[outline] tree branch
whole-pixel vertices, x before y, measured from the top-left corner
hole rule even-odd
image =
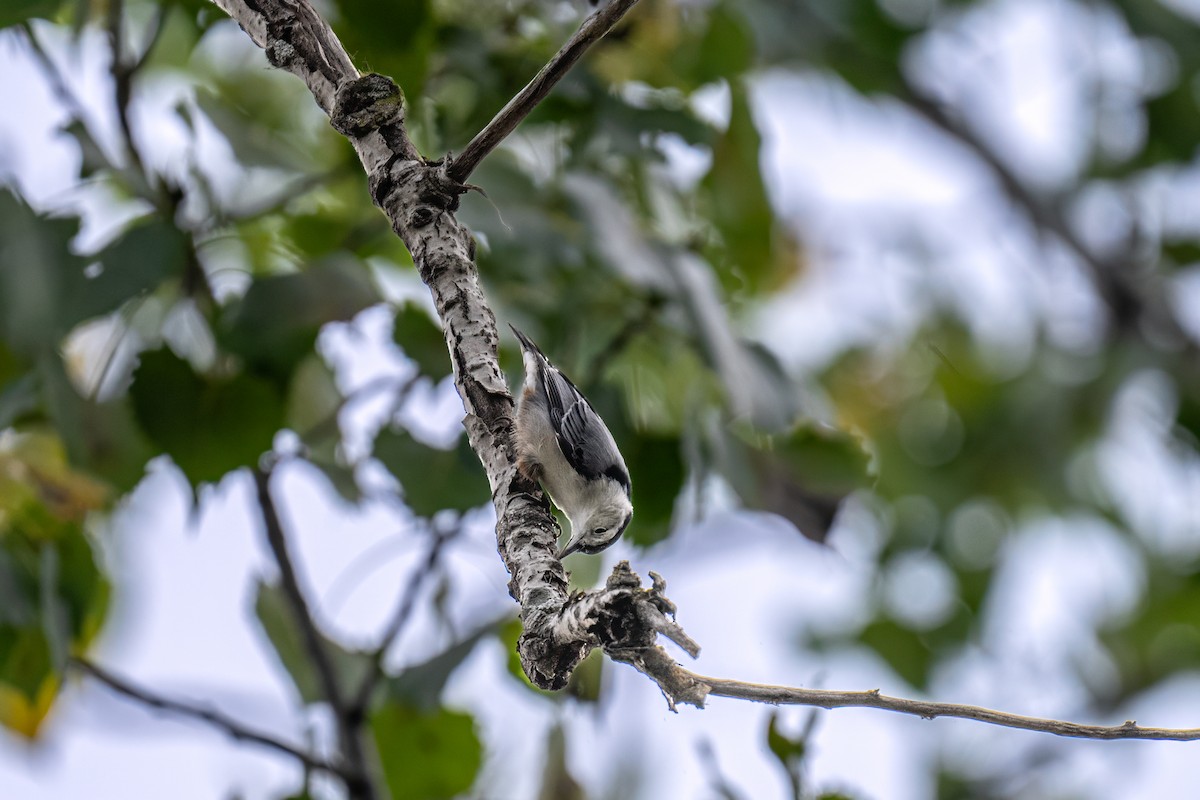
[[[64,76],[42,44],[30,22],[25,20],[20,26],[32,53],[56,98],[80,124],[87,128],[87,112],[82,103],[70,87]]]
[[[254,476],[258,501],[268,544],[280,571],[281,584],[296,626],[301,632],[308,655],[318,674],[326,700],[333,706],[335,713],[343,709],[342,698],[335,671],[298,580],[275,504],[269,490],[270,470],[254,469]]]
[[[281,585],[294,621],[302,636],[307,655],[317,674],[325,699],[330,705],[337,725],[341,752],[351,766],[354,779],[346,779],[347,789],[351,797],[372,800],[378,795],[369,776],[370,772],[368,762],[351,709],[343,696],[335,668],[300,585],[288,548],[285,535],[269,487],[271,471],[257,468],[253,472],[258,503],[263,520],[266,539],[280,571]]]
[[[371,194],[405,244],[432,296],[445,333],[457,388],[464,405],[467,436],[488,477],[496,510],[498,549],[511,576],[509,592],[520,604],[524,631],[518,644],[523,668],[535,686],[560,689],[581,659],[592,649],[600,646],[614,660],[629,663],[656,681],[672,707],[682,702],[702,707],[709,694],[768,703],[824,707],[871,707],[924,717],[949,716],[1065,736],[1100,739],[1200,739],[1200,729],[1178,730],[1140,727],[1133,722],[1107,727],[1032,718],[965,705],[908,700],[867,692],[807,690],[711,678],[682,669],[656,641],[661,633],[694,657],[700,649],[672,619],[675,608],[665,596],[665,582],[654,574],[652,588],[644,589],[626,561],[618,564],[602,590],[568,595],[564,569],[554,553],[558,530],[542,492],[516,472],[512,438],[514,404],[498,365],[496,320],[480,288],[470,232],[453,217],[465,187],[450,166],[422,159],[406,134],[401,91],[390,79],[372,74],[360,77],[333,33],[304,0],[216,0],[266,51],[270,62],[303,78],[335,128],[350,139],[368,175]],[[266,492],[266,475],[256,472],[269,533],[283,541]],[[289,593],[303,602],[293,573]],[[623,9],[633,4],[628,0],[612,4]]]
[[[1064,215],[1060,203],[1036,195],[999,156],[970,127],[954,117],[943,105],[927,95],[914,84],[906,80],[898,94],[900,99],[921,116],[965,146],[990,169],[1009,198],[1026,213],[1036,227],[1060,240],[1080,261],[1090,275],[1093,286],[1109,309],[1117,330],[1129,329],[1138,323],[1148,323],[1178,342],[1186,343],[1191,341],[1163,300],[1137,281],[1131,272],[1132,264],[1126,259],[1105,258],[1094,252],[1075,232]]]
[[[236,740],[257,744],[293,757],[310,769],[325,772],[346,780],[353,778],[349,771],[270,734],[249,727],[218,711],[195,704],[166,697],[137,686],[99,666],[81,658],[71,658],[71,665],[88,676],[104,684],[117,693],[146,706],[203,722],[224,732]]]
[[[520,603],[525,627],[520,647],[525,671],[539,687],[562,688],[577,662],[602,641],[579,625],[564,623],[564,615],[580,611],[577,599],[568,607],[568,586],[562,565],[554,554],[559,529],[539,488],[517,473],[512,442],[514,404],[498,362],[498,334],[494,314],[483,295],[474,260],[474,240],[453,214],[466,187],[449,176],[445,164],[423,160],[407,135],[402,94],[392,80],[371,73],[360,77],[335,35],[305,0],[216,0],[266,52],[271,63],[302,78],[337,130],[349,138],[367,174],[371,194],[409,250],[424,282],[429,288],[444,331],[457,389],[463,402],[468,438],[488,477],[496,510],[498,548],[510,573],[510,593]],[[631,591],[598,593],[614,603],[623,603],[621,610],[592,599],[588,613],[606,612],[610,620],[636,611]]]
[[[404,593],[385,629],[376,648],[369,653],[370,666],[351,703],[351,712],[357,714],[365,714],[378,681],[384,675],[383,662],[387,652],[397,640],[411,617],[420,589],[435,570],[443,548],[461,529],[458,525],[446,531],[435,528],[431,531],[432,540],[426,557],[409,580]]]
[[[507,103],[483,129],[473,137],[460,155],[452,160],[447,170],[449,177],[460,183],[465,182],[481,161],[527,117],[584,54],[587,50],[609,32],[639,0],[613,0],[586,18],[577,31],[523,89]]]
[[[857,691],[806,689],[708,677],[683,669],[656,646],[644,652],[630,652],[617,659],[629,663],[656,681],[662,689],[673,711],[677,703],[687,703],[702,709],[708,696],[718,696],[777,705],[801,705],[828,709],[848,707],[875,708],[919,717],[929,720],[939,717],[961,718],[999,726],[1069,737],[1102,740],[1132,739],[1188,741],[1200,740],[1200,728],[1184,729],[1144,727],[1131,720],[1115,726],[1092,725],[1019,715],[965,704],[924,701],[882,695],[879,690]]]
[[[129,107],[132,96],[132,86],[135,70],[131,67],[139,61],[127,62],[125,58],[123,30],[124,20],[124,0],[109,0],[107,12],[107,28],[111,53],[110,72],[114,86],[114,104],[123,138],[127,157],[135,171],[146,179],[154,191],[158,191],[157,183],[147,171],[134,137],[129,116]]]
[[[1018,715],[965,704],[921,701],[883,695],[877,690],[859,692],[793,688],[706,677],[680,669],[690,678],[706,686],[710,695],[781,705],[803,705],[830,709],[844,707],[868,707],[916,716],[930,720],[939,717],[962,718],[999,726],[1046,733],[1066,737],[1102,740],[1134,739],[1188,741],[1200,740],[1200,728],[1182,729],[1144,727],[1131,720],[1115,726],[1092,725]]]

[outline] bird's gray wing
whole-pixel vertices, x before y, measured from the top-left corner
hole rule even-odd
[[[542,381],[546,388],[549,414],[562,452],[572,467],[588,479],[594,479],[606,474],[628,489],[629,480],[623,459],[610,432],[585,398],[571,382],[554,367],[548,365]]]

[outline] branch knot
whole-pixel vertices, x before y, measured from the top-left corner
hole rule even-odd
[[[338,87],[330,117],[331,124],[340,133],[351,138],[360,138],[369,133],[389,126],[404,125],[403,93],[398,85],[388,77],[375,73],[369,73],[355,79],[344,82]]]

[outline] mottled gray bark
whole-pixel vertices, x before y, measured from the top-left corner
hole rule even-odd
[[[497,323],[480,286],[471,234],[454,216],[465,185],[449,176],[453,162],[422,159],[406,133],[402,92],[390,79],[376,74],[359,75],[332,30],[304,0],[215,0],[265,51],[271,63],[302,78],[334,127],[351,140],[368,176],[371,195],[409,249],[441,319],[459,393],[462,399],[469,442],[486,470],[497,515],[497,547],[510,574],[509,590],[520,605],[525,630],[518,645],[523,666],[533,684],[552,690],[563,687],[575,666],[593,647],[601,647],[632,663],[637,652],[658,648],[654,641],[661,631],[694,654],[698,649],[665,615],[673,608],[662,594],[662,581],[645,590],[625,563],[618,566],[604,589],[571,596],[561,562],[554,556],[559,529],[539,488],[522,478],[516,470],[512,444],[514,404],[498,362]],[[626,1],[599,12],[607,29],[634,3]],[[662,650],[640,659],[648,664],[670,660]],[[598,38],[595,18],[582,29],[590,42]],[[511,110],[505,117],[508,132],[514,125]],[[577,47],[567,66],[582,52]]]
[[[212,0],[231,15],[266,52],[271,63],[302,77],[335,127],[352,141],[369,178],[371,193],[409,249],[432,294],[443,326],[465,415],[464,426],[490,481],[497,515],[497,547],[510,573],[510,593],[520,604],[525,629],[518,648],[530,681],[544,688],[561,688],[578,662],[594,647],[602,647],[611,658],[631,664],[657,682],[671,706],[683,702],[701,707],[709,695],[767,703],[835,707],[869,707],[925,717],[949,716],[1064,736],[1099,739],[1200,739],[1200,729],[1147,728],[1130,721],[1114,726],[1096,726],[1021,716],[972,706],[891,698],[876,690],[860,692],[803,689],[705,677],[682,669],[656,641],[661,633],[694,657],[700,650],[672,620],[674,606],[664,597],[665,583],[652,572],[653,586],[645,590],[626,562],[618,564],[603,589],[569,596],[562,564],[554,557],[558,528],[538,487],[524,480],[516,470],[512,449],[513,403],[498,365],[496,321],[479,286],[470,233],[453,215],[473,161],[457,173],[445,162],[423,160],[405,133],[402,94],[393,82],[379,75],[360,76],[334,34],[305,0]],[[594,41],[599,19],[609,28],[634,2],[622,0],[597,12],[575,37]],[[501,139],[485,131],[474,140],[477,160]],[[498,117],[505,133],[521,118],[510,104]],[[526,93],[534,102],[545,93],[545,69]],[[570,42],[557,57],[567,67],[579,57]]]

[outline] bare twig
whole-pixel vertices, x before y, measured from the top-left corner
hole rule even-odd
[[[702,769],[707,775],[710,787],[716,796],[722,800],[742,800],[742,796],[720,770],[715,749],[708,738],[702,738],[696,742],[696,749]]]
[[[326,438],[338,435],[338,420],[341,413],[348,407],[380,392],[391,389],[395,390],[394,399],[387,417],[390,420],[409,397],[422,374],[418,372],[405,380],[394,375],[379,376],[365,383],[342,398],[328,414],[302,431],[296,431],[299,438],[305,442],[320,442]]]
[[[128,65],[128,69],[131,74],[137,74],[146,64],[165,29],[165,25],[170,8],[166,3],[157,7],[154,19],[151,23],[150,29],[141,53],[133,62]]]
[[[463,184],[481,161],[528,116],[592,45],[609,32],[639,0],[614,0],[590,15],[576,32],[525,87],[505,105],[448,166],[447,173],[451,179]]]
[[[461,529],[458,525],[445,531],[435,526],[430,530],[431,540],[426,557],[409,580],[401,599],[386,626],[375,649],[369,653],[370,666],[351,703],[351,713],[358,715],[365,714],[374,691],[384,673],[383,663],[387,652],[398,639],[411,617],[421,588],[434,572],[444,547]]]
[[[47,80],[52,91],[60,103],[82,124],[86,127],[87,111],[78,97],[70,87],[64,76],[39,40],[31,23],[26,21],[20,25],[31,51]]]
[[[132,96],[132,81],[135,73],[131,64],[125,60],[123,31],[124,19],[124,0],[109,0],[107,18],[107,28],[111,52],[110,72],[114,83],[114,103],[128,158],[137,173],[150,183],[151,177],[147,172],[145,165],[135,141],[129,116],[129,106]]]
[[[941,104],[928,96],[911,82],[905,82],[898,96],[914,111],[965,146],[990,169],[1010,199],[1022,209],[1037,228],[1055,237],[1074,253],[1090,274],[1094,287],[1110,310],[1117,330],[1124,330],[1139,322],[1149,323],[1180,343],[1190,340],[1167,307],[1136,282],[1129,260],[1102,257],[1093,251],[1072,228],[1062,211],[1061,203],[1051,198],[1040,197],[1028,187],[991,147],[966,124],[957,119]]]
[[[255,480],[258,503],[263,520],[265,533],[268,544],[280,571],[281,584],[295,623],[301,632],[309,658],[315,667],[322,685],[323,693],[336,712],[343,708],[341,692],[333,665],[299,582],[289,551],[285,535],[269,487],[271,472],[267,469],[255,468],[253,472]]]
[[[281,585],[294,621],[301,634],[308,657],[316,672],[325,698],[331,707],[337,724],[341,750],[357,780],[347,780],[347,788],[351,797],[372,800],[378,795],[369,776],[368,763],[358,728],[342,693],[334,666],[301,587],[289,551],[285,535],[269,487],[271,473],[269,469],[255,468],[253,472],[258,503],[268,544],[280,571]]]
[[[289,743],[271,734],[254,729],[216,710],[185,701],[169,698],[138,686],[85,659],[72,658],[71,665],[88,676],[104,684],[117,693],[146,706],[204,722],[224,732],[236,740],[258,744],[296,758],[308,769],[329,773],[345,780],[350,776],[349,771],[322,758],[300,747]]]
[[[919,717],[929,720],[939,717],[961,718],[999,726],[1051,734],[1064,737],[1104,740],[1131,739],[1189,741],[1200,740],[1200,728],[1176,729],[1140,726],[1132,720],[1113,726],[1093,725],[1020,715],[964,704],[924,701],[883,695],[878,690],[856,691],[808,689],[761,684],[702,676],[671,664],[671,681],[688,681],[703,687],[706,694],[778,705],[800,705],[824,708],[861,707],[880,709]]]
[[[647,329],[654,322],[656,314],[663,308],[665,301],[662,296],[654,294],[645,298],[638,313],[628,318],[617,332],[593,358],[587,369],[587,376],[580,385],[585,386],[598,383],[604,371],[615,357],[621,354],[634,338]]]

